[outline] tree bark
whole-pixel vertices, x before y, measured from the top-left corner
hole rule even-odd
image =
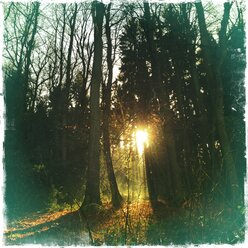
[[[213,116],[214,120],[213,125],[213,129],[215,133],[215,137],[219,137],[221,145],[222,155],[228,176],[231,196],[231,199],[233,202],[240,198],[240,191],[238,187],[238,181],[236,168],[232,154],[228,135],[226,129],[224,112],[223,93],[223,85],[221,73],[221,69],[227,50],[227,45],[226,47],[227,39],[226,34],[228,22],[230,14],[231,4],[229,3],[224,3],[224,12],[223,17],[221,23],[221,28],[219,34],[219,42],[217,47],[215,41],[208,32],[205,20],[204,10],[201,1],[195,4],[198,17],[199,29],[200,27],[201,44],[205,61],[208,80],[213,83],[212,84],[213,89],[212,96]]]
[[[113,76],[113,71],[112,48],[111,36],[110,21],[110,15],[111,3],[109,3],[107,8],[106,17],[106,24],[105,24],[107,43],[107,58],[108,74],[108,78],[106,87],[103,88],[103,142],[104,154],[107,168],[107,172],[110,185],[112,199],[112,203],[115,208],[119,208],[120,207],[123,200],[120,194],[116,180],[116,178],[114,172],[111,153],[110,144],[109,120],[110,119],[111,97],[111,91]]]
[[[100,182],[100,123],[100,109],[99,105],[100,97],[100,87],[102,80],[102,58],[103,52],[102,31],[104,11],[104,4],[99,2],[95,1],[92,4],[92,14],[94,25],[94,54],[93,65],[92,78],[90,92],[90,130],[89,153],[89,160],[87,174],[87,179],[85,197],[81,208],[87,205],[92,204],[101,204],[100,195],[100,188],[99,190]]]
[[[145,147],[144,157],[145,155],[145,166],[147,182],[147,185],[149,197],[151,204],[152,208],[155,208],[158,201],[158,198],[154,182],[154,178],[153,173],[152,166],[154,166],[153,162],[152,164],[151,150],[148,146],[146,149]]]

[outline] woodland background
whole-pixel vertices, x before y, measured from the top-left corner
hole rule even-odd
[[[233,1],[217,4],[210,2],[183,3],[179,4],[151,3],[144,1],[130,2],[114,1],[107,4],[95,1],[65,4],[23,3],[4,3],[4,75],[6,114],[5,147],[5,168],[6,178],[5,199],[9,226],[15,220],[24,218],[34,212],[76,211],[89,213],[88,220],[95,217],[85,210],[87,206],[96,213],[112,207],[118,211],[124,207],[123,226],[99,237],[94,229],[87,227],[92,244],[165,244],[172,242],[227,242],[231,243],[243,240],[244,236],[245,125],[244,118],[245,92],[244,88],[245,52],[245,1]],[[130,227],[128,211],[136,204],[139,211],[148,209],[149,214],[134,222],[137,229]],[[137,152],[135,137],[136,130],[146,130],[149,138],[141,155]],[[167,213],[154,222],[148,223],[145,230],[137,225],[156,213]],[[177,231],[182,222],[190,232],[177,235]],[[13,232],[6,232],[10,242],[17,242]],[[173,233],[168,225],[179,227]],[[168,215],[177,217],[170,223]],[[178,219],[183,210],[183,222]],[[137,239],[141,231],[143,238]]]

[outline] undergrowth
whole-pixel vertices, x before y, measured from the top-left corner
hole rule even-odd
[[[22,219],[17,222],[8,223],[8,230],[5,231],[6,244],[13,244],[36,243],[47,244],[70,245],[157,245],[181,244],[192,243],[196,244],[209,243],[227,243],[232,244],[244,241],[244,209],[239,206],[233,209],[225,206],[207,206],[203,207],[202,205],[192,207],[190,204],[179,207],[169,206],[161,203],[154,211],[148,201],[129,203],[124,203],[121,209],[116,210],[112,208],[110,204],[104,204],[95,211],[85,211],[81,213],[78,211],[67,209],[67,210],[45,213],[37,213],[26,218]]]

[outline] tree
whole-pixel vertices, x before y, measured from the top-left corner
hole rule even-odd
[[[103,4],[97,1],[93,1],[92,6],[92,15],[94,26],[94,52],[93,67],[91,83],[90,90],[90,126],[89,149],[89,158],[87,174],[87,182],[86,186],[85,197],[81,209],[85,206],[91,204],[101,204],[100,195],[99,184],[100,180],[99,176],[100,170],[100,163],[99,159],[100,153],[100,109],[99,105],[100,99],[100,87],[102,79],[102,59],[103,53],[102,30],[103,26],[104,6]]]
[[[30,6],[26,6],[27,10],[27,15],[23,10],[25,11],[25,7],[21,4],[13,4],[9,7],[9,11],[5,19],[10,19],[12,17],[13,25],[9,26],[9,22],[8,24],[9,30],[5,29],[4,39],[6,46],[4,56],[9,62],[9,68],[5,71],[9,78],[13,78],[13,81],[19,89],[18,97],[20,101],[14,104],[15,105],[16,112],[14,113],[16,121],[17,127],[22,122],[23,116],[24,112],[26,112],[28,108],[27,103],[27,99],[29,88],[29,83],[31,66],[32,62],[31,59],[35,44],[35,37],[37,33],[38,26],[38,22],[40,3],[31,3]],[[11,87],[16,87],[10,85],[6,85],[6,91],[12,90]],[[7,108],[7,118],[10,113]],[[9,97],[10,97],[7,91],[7,99]],[[23,21],[24,26],[20,25]]]
[[[157,46],[154,41],[154,33],[155,25],[150,12],[150,6],[148,2],[144,0],[144,30],[147,42],[149,48],[149,52],[151,61],[152,81],[153,85],[155,91],[161,107],[161,112],[164,117],[165,115],[167,119],[164,132],[165,133],[165,137],[167,141],[165,145],[167,150],[170,157],[171,165],[170,163],[173,181],[173,187],[175,191],[174,194],[175,199],[180,201],[183,199],[184,195],[181,176],[181,170],[178,162],[176,146],[171,120],[170,121],[172,114],[166,101],[166,96],[168,96],[168,93],[164,91],[162,83],[161,72],[161,68],[159,54],[157,50]],[[151,171],[147,176],[152,173]]]
[[[82,64],[82,67],[78,75],[79,77],[80,75],[80,85],[76,85],[75,88],[75,92],[76,98],[74,99],[79,109],[81,109],[82,113],[86,111],[87,105],[87,95],[89,88],[89,83],[92,70],[92,61],[93,51],[94,45],[93,47],[93,42],[91,41],[90,40],[92,36],[93,27],[92,26],[92,22],[90,18],[91,14],[88,10],[90,6],[89,2],[84,4],[81,9],[81,14],[83,17],[81,21],[80,26],[77,28],[81,31],[76,33],[77,52]]]
[[[231,197],[232,201],[234,201],[238,198],[240,198],[240,192],[238,184],[237,174],[233,157],[231,149],[228,135],[226,131],[226,125],[224,113],[222,69],[223,62],[226,56],[227,50],[227,30],[231,7],[232,4],[228,3],[224,3],[224,11],[223,16],[221,22],[221,26],[218,37],[219,38],[218,42],[214,39],[208,31],[205,19],[204,11],[201,1],[195,4],[198,17],[198,23],[200,31],[201,42],[201,46],[203,54],[205,61],[205,65],[209,82],[211,82],[212,91],[211,100],[213,111],[213,126],[212,126],[214,134],[219,137],[222,149],[222,156],[227,170],[230,189]]]
[[[111,34],[110,17],[111,3],[109,3],[107,7],[105,16],[106,20],[105,27],[107,43],[107,57],[108,77],[106,86],[103,83],[103,123],[102,127],[103,131],[103,147],[104,153],[107,169],[108,177],[110,185],[112,201],[113,206],[117,208],[120,207],[123,200],[120,194],[116,180],[115,174],[114,172],[112,158],[111,154],[110,133],[109,126],[111,106],[111,93],[113,77],[113,63],[112,52],[113,48],[112,47]]]

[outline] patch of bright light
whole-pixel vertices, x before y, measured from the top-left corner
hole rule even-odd
[[[122,134],[120,138],[120,143],[119,144],[121,149],[124,149],[125,147],[125,145],[124,140]]]
[[[140,156],[143,154],[144,150],[144,148],[148,146],[148,132],[145,130],[137,130],[135,134],[137,149]]]

